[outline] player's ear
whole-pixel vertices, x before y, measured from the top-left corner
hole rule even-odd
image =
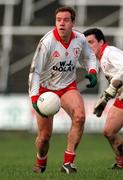
[[[102,40],[99,41],[100,46],[102,46],[104,43],[104,41]]]

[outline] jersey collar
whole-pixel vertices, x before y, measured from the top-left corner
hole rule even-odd
[[[57,41],[60,41],[63,46],[67,49],[68,48],[71,41],[71,40],[75,38],[75,33],[73,32],[72,31],[70,39],[68,43],[64,43],[60,36],[59,36],[56,26],[53,30],[53,33]]]
[[[102,57],[103,53],[105,49],[108,45],[106,42],[105,44],[103,44],[102,48],[101,48],[99,60],[100,61]]]

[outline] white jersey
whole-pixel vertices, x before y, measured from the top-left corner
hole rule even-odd
[[[106,46],[103,52],[102,56],[100,60],[100,65],[104,73],[108,78],[114,80],[112,79],[121,80],[123,83],[123,51],[113,46]]]
[[[38,95],[40,86],[53,90],[58,90],[62,89],[66,87],[71,83],[76,80],[76,69],[77,61],[81,61],[84,65],[89,73],[90,69],[94,69],[97,71],[98,68],[96,58],[89,46],[84,35],[77,31],[73,31],[71,37],[69,44],[64,44],[60,41],[59,36],[56,28],[46,34],[40,41],[37,48],[35,53],[33,59],[29,76],[29,95],[31,96]]]

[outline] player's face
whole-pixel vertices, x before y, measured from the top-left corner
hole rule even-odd
[[[61,12],[57,13],[56,18],[56,26],[59,34],[62,39],[68,41],[70,37],[72,29],[74,25],[74,22],[72,22],[71,15],[70,13],[66,11],[67,12]]]
[[[102,46],[104,43],[102,40],[100,41],[97,40],[95,36],[96,35],[89,35],[87,36],[86,37],[86,38],[90,46],[94,52],[97,58],[101,57],[100,56],[100,54],[102,47]]]

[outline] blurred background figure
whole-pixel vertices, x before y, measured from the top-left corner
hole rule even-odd
[[[84,34],[90,46],[94,52],[98,60],[99,60],[100,66],[109,82],[109,86],[108,87],[103,93],[97,102],[94,108],[94,114],[96,114],[98,118],[99,117],[101,116],[109,100],[116,97],[116,98],[108,113],[107,119],[104,128],[104,134],[106,138],[107,138],[113,149],[115,153],[116,157],[116,162],[113,166],[112,168],[116,168],[123,169],[123,138],[118,134],[120,130],[123,126],[123,60],[122,62],[123,56],[123,51],[113,46],[111,46],[107,44],[103,33],[100,29],[96,28],[92,28],[85,31],[84,30]]]

